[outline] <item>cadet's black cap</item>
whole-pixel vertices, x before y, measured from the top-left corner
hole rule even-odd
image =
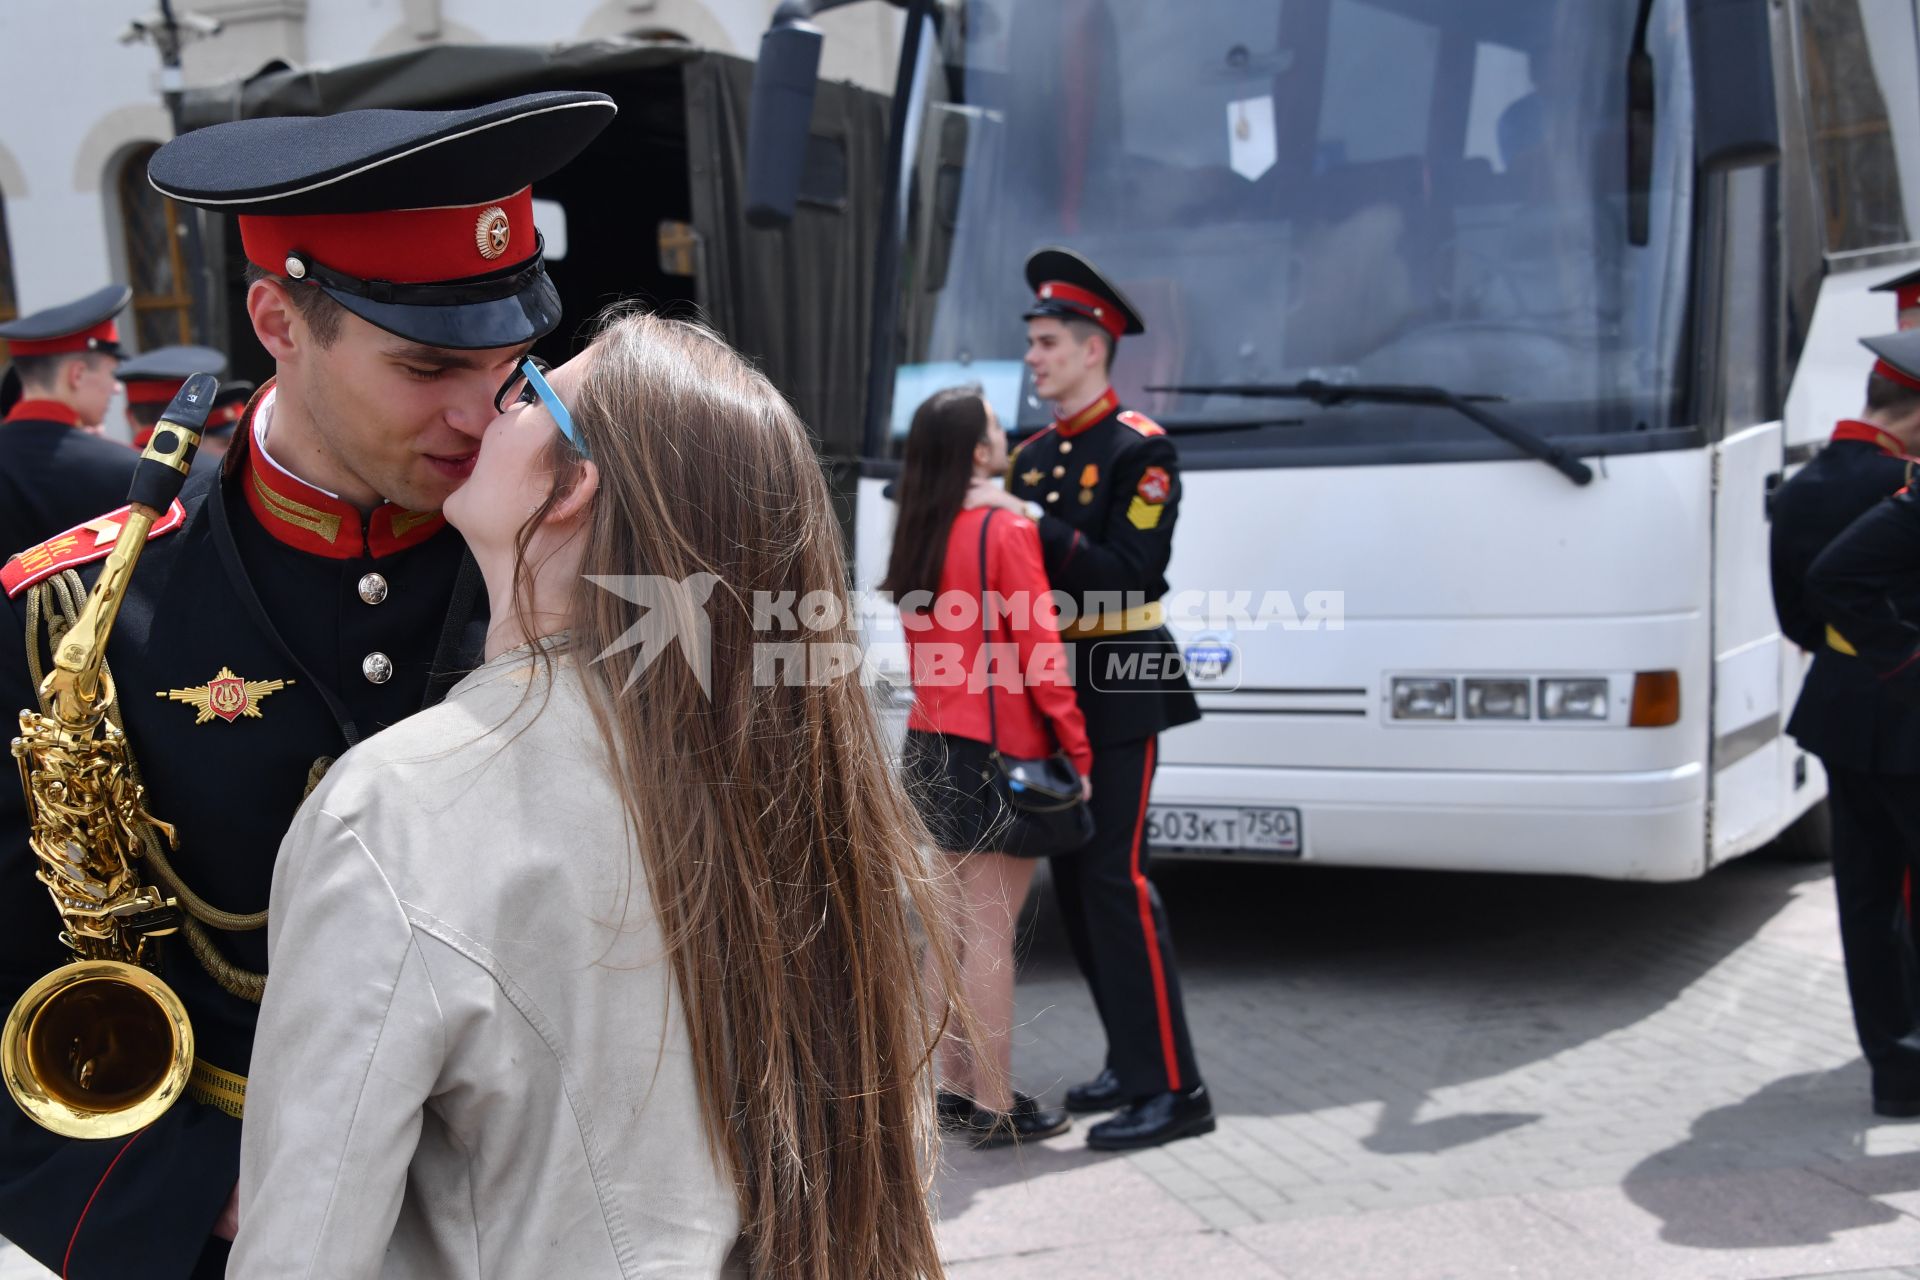
[[[1052,246],[1034,252],[1026,262],[1026,280],[1037,296],[1034,303],[1023,315],[1023,320],[1047,316],[1090,320],[1107,331],[1113,338],[1146,332],[1136,310],[1117,287],[1108,282],[1092,265],[1073,251]]]
[[[1920,329],[1911,329],[1892,334],[1866,338],[1860,341],[1878,357],[1872,372],[1911,389],[1920,390]]]
[[[215,348],[193,345],[171,345],[153,349],[128,358],[117,367],[115,375],[122,383],[129,384],[129,399],[138,402],[133,384],[143,384],[138,398],[145,398],[147,386],[168,385],[172,388],[158,399],[169,400],[191,374],[206,373],[219,377],[227,367],[227,357]]]
[[[552,330],[560,319],[558,296],[543,266],[529,187],[569,162],[613,119],[616,104],[603,93],[546,91],[460,111],[360,110],[322,117],[272,117],[225,123],[194,131],[162,146],[149,161],[149,180],[162,193],[198,207],[236,214],[247,259],[267,271],[323,289],[349,310],[382,329],[427,345],[457,350],[520,345]]]
[[[0,325],[0,339],[6,339],[13,356],[59,355],[91,351],[116,356],[122,355],[114,318],[131,300],[131,289],[123,285],[109,285],[73,302],[36,312]]]
[[[210,347],[191,345],[171,345],[152,349],[122,362],[116,370],[116,376],[123,384],[129,406],[160,406],[150,412],[156,417],[181,389],[188,378],[199,372],[219,377],[228,366],[224,353]],[[132,441],[135,448],[144,449],[155,428],[151,425],[135,427]]]
[[[1920,270],[1913,270],[1895,278],[1890,279],[1872,288],[1872,292],[1893,292],[1896,296],[1896,305],[1900,311],[1920,306]]]

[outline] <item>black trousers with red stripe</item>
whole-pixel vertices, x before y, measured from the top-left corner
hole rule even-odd
[[[1108,1039],[1106,1063],[1129,1096],[1141,1097],[1171,1089],[1188,1089],[1201,1083],[1188,1031],[1166,913],[1148,874],[1149,851],[1145,839],[1145,808],[1156,763],[1156,738],[1096,746],[1092,778],[1093,840],[1079,852],[1050,859],[1051,876],[1073,953],[1092,993]]]
[[[1871,1070],[1874,1097],[1893,1101],[1920,1102],[1920,975],[1905,888],[1907,874],[1920,867],[1920,779],[1909,775],[1877,775],[1829,765],[1829,804],[1833,825],[1833,874],[1846,973],[1859,1042]]]

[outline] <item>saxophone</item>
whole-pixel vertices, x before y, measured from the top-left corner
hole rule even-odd
[[[159,940],[179,930],[181,917],[175,901],[143,882],[138,863],[149,827],[175,843],[175,830],[146,811],[128,742],[109,716],[116,695],[104,658],[108,639],[150,529],[181,490],[219,383],[211,375],[197,374],[188,379],[163,415],[138,464],[130,492],[130,507],[101,573],[75,622],[54,644],[53,665],[38,691],[45,713],[23,708],[11,749],[23,787],[37,880],[48,889],[61,920],[60,940],[75,958],[42,977],[18,999],[0,1028],[0,1072],[10,1095],[34,1122],[62,1136],[93,1139],[126,1136],[150,1124],[184,1094],[194,1059],[193,1028],[180,998],[155,972]]]

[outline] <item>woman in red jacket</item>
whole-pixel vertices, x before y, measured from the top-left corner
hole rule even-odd
[[[991,784],[989,695],[1002,754],[1033,759],[1064,750],[1085,779],[1091,772],[1092,754],[1055,622],[1045,607],[1050,592],[1036,527],[1023,515],[991,507],[962,510],[969,486],[998,477],[1007,466],[1006,434],[977,387],[937,392],[917,409],[909,431],[897,491],[898,517],[885,586],[900,606],[913,670],[914,701],[904,754],[909,788],[948,861],[960,905],[960,991],[978,1020],[979,1050],[950,1035],[941,1047],[941,1122],[985,1146],[1049,1137],[1070,1127],[1067,1114],[1011,1089],[1010,1038],[1013,1010],[1013,933],[1033,876],[1034,857],[1058,850],[1020,848],[1022,832]],[[987,621],[993,648],[984,648],[982,591],[1000,605]],[[981,538],[986,533],[986,582],[981,581]]]

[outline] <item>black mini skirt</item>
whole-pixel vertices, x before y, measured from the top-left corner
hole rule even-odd
[[[1052,850],[1020,848],[1028,823],[1019,823],[993,783],[994,768],[989,745],[968,738],[916,730],[907,731],[902,760],[907,788],[920,814],[941,850],[956,854],[992,852],[1024,857],[1043,856]]]

